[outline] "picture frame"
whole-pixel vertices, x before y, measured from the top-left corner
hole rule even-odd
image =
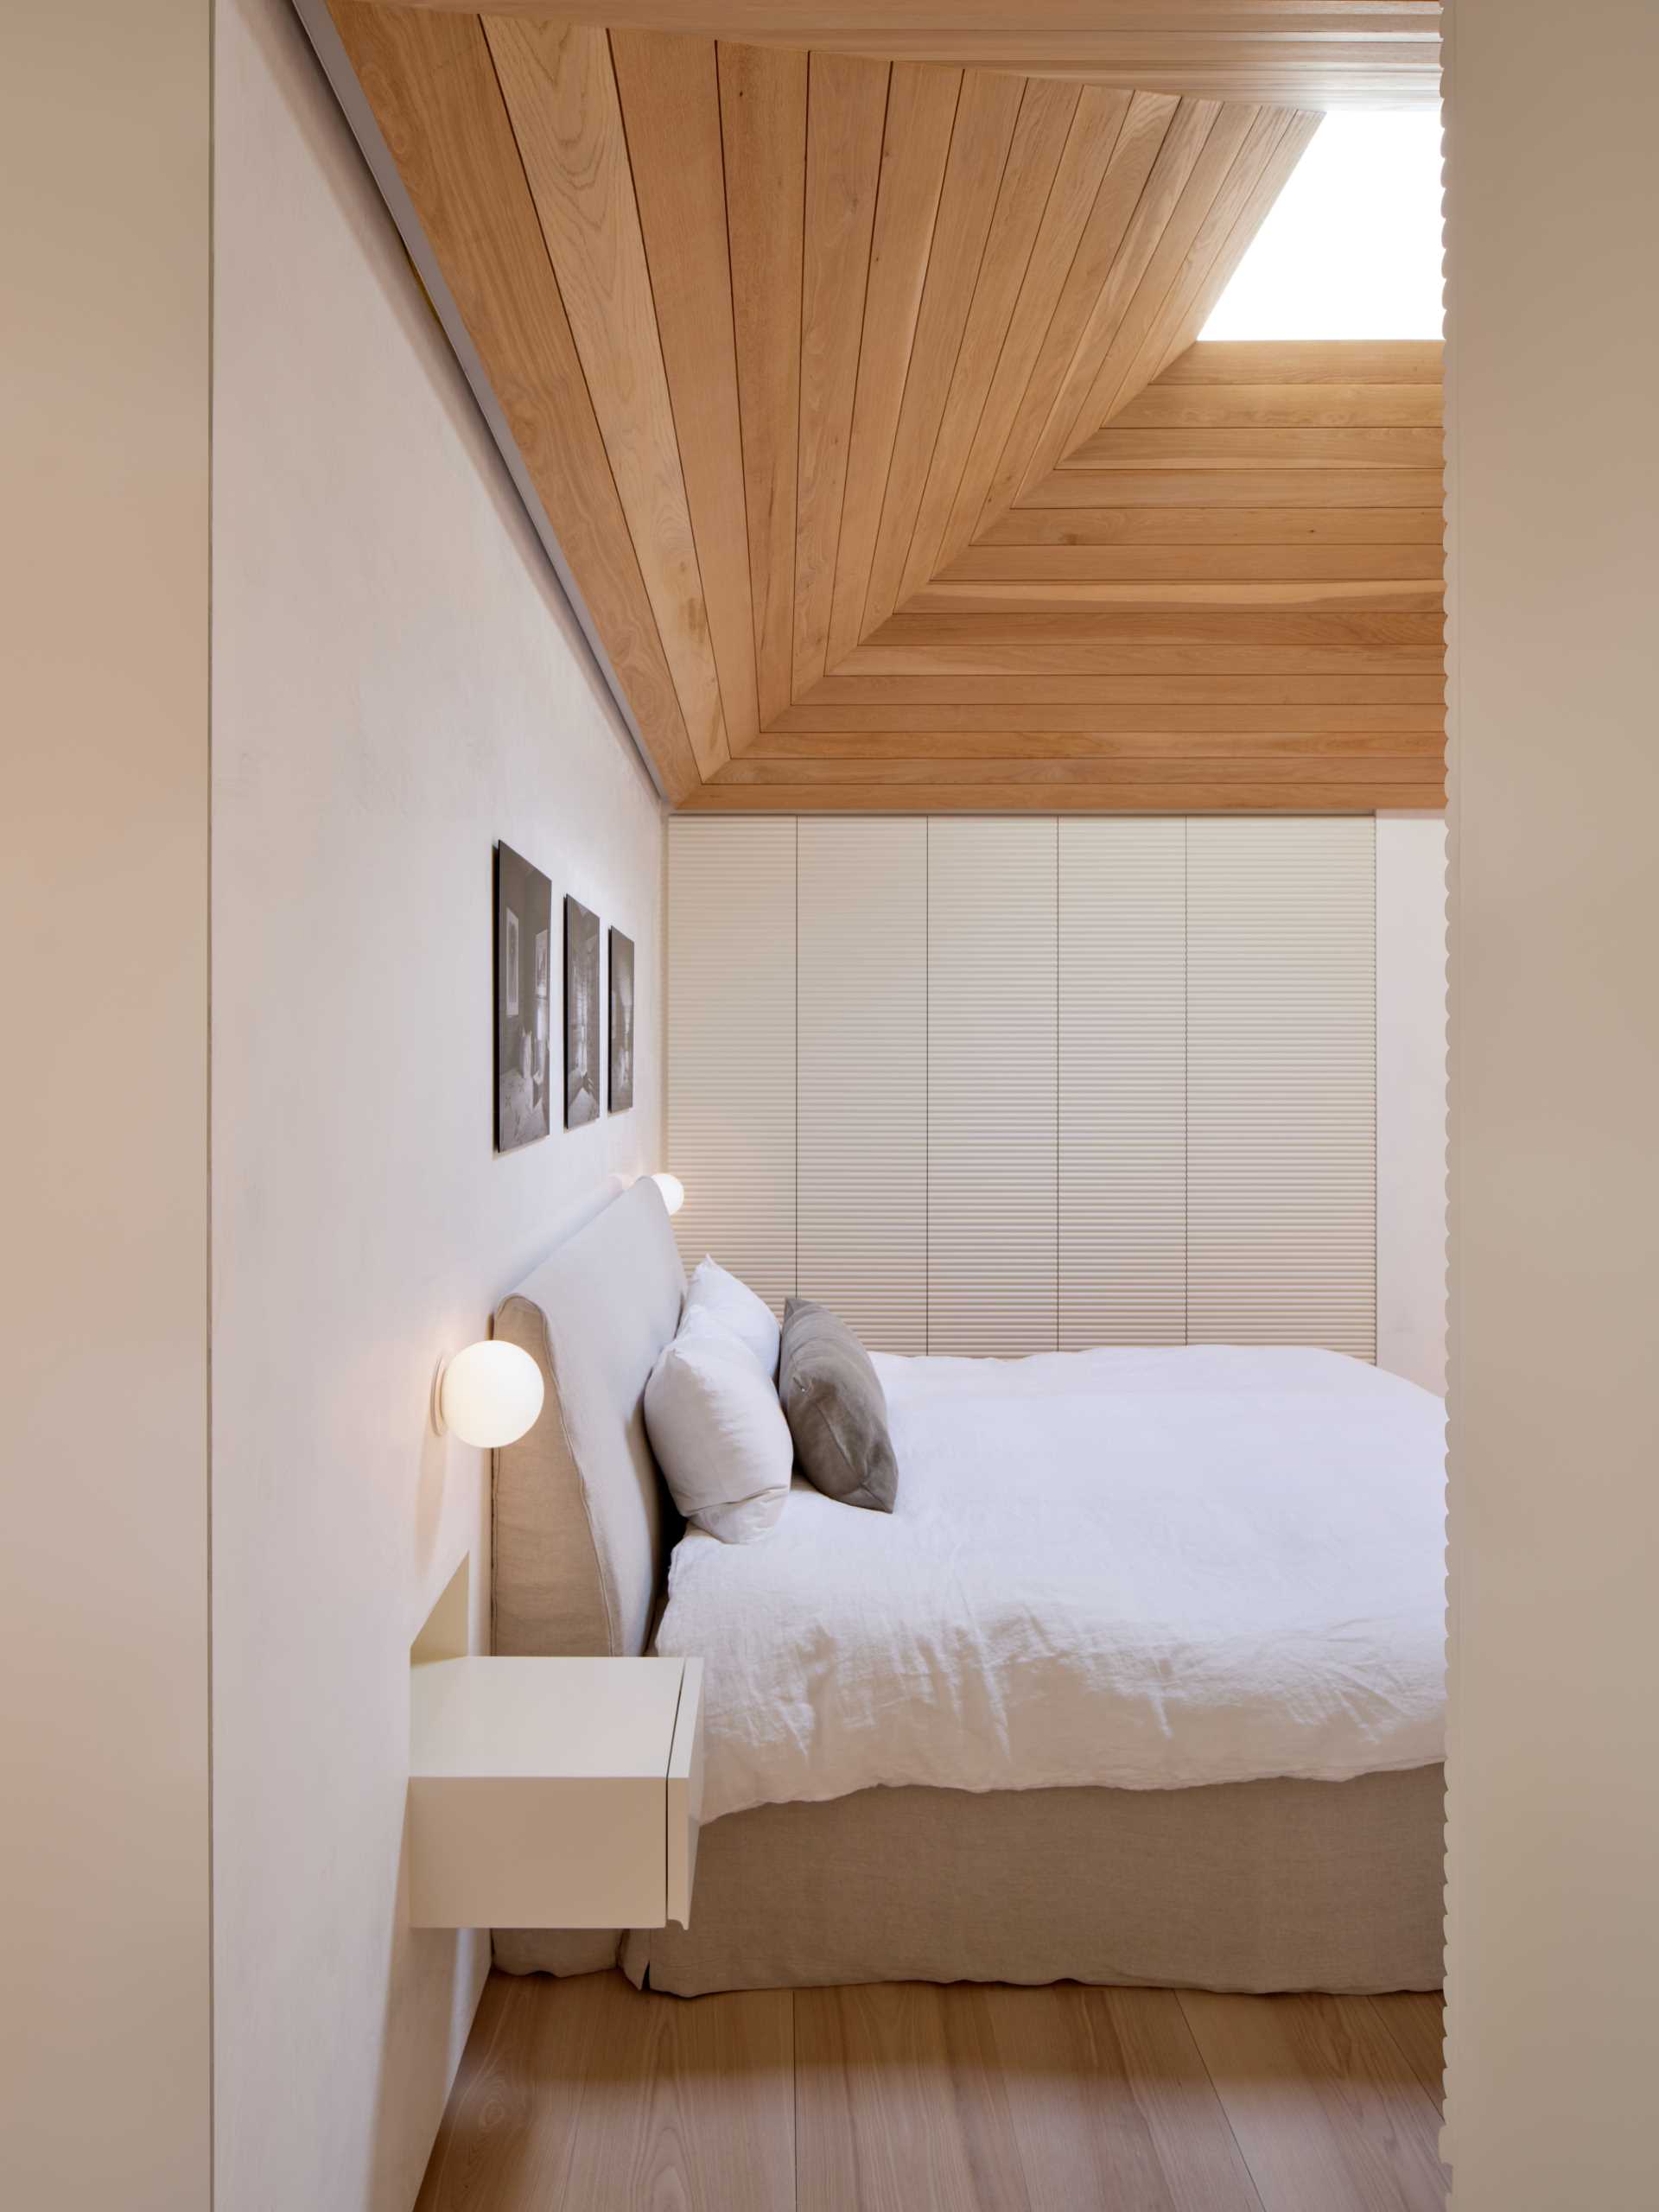
[[[613,925],[609,931],[608,984],[608,1109],[613,1114],[631,1109],[633,1103],[634,1046],[634,942]]]
[[[565,1127],[572,1129],[596,1122],[601,1111],[600,1062],[602,1014],[601,995],[601,932],[599,917],[569,894],[564,899],[565,1031]]]
[[[550,1128],[550,982],[548,957],[551,917],[550,880],[512,848],[499,842],[494,848],[493,873],[494,1060],[493,1109],[495,1149],[504,1154],[548,1135]]]

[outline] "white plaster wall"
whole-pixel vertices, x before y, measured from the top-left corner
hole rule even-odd
[[[204,2212],[210,2194],[207,1582],[207,632],[210,14],[207,0],[9,0],[0,17],[0,2201],[22,2212]]]
[[[1378,1364],[1440,1394],[1446,1389],[1446,835],[1443,817],[1433,814],[1379,815],[1376,821],[1376,1354]]]
[[[1659,7],[1638,0],[1456,0],[1451,19],[1448,385],[1452,809],[1452,1243],[1450,2131],[1455,2212],[1630,2212],[1659,2204],[1653,1991],[1659,1983],[1659,413],[1653,398],[1659,347]]]
[[[486,1965],[483,1941],[408,1929],[402,1871],[410,1643],[460,1560],[472,1554],[474,1648],[484,1644],[488,1580],[485,1459],[426,1429],[427,1389],[438,1353],[483,1334],[491,1308],[615,1176],[659,1164],[662,830],[658,806],[292,15],[281,0],[220,0],[217,10],[213,781],[214,1691],[218,2212],[408,2212]],[[492,1154],[491,852],[502,837],[636,942],[641,1022],[634,1111],[498,1158]]]

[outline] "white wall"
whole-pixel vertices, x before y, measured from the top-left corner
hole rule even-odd
[[[474,1646],[484,1642],[488,1580],[485,1461],[425,1427],[427,1390],[438,1354],[484,1333],[492,1306],[553,1243],[560,1217],[660,1154],[660,812],[293,16],[280,0],[220,0],[217,20],[213,783],[214,1689],[218,2212],[408,2212],[486,1963],[482,1942],[407,1929],[402,1872],[410,1643],[459,1560],[472,1554]],[[635,1109],[499,1158],[492,1155],[491,851],[502,837],[636,942],[640,1020]]]
[[[1659,2132],[1654,2126],[1654,1990],[1659,1984],[1659,416],[1652,396],[1659,348],[1659,8],[1634,0],[1456,0],[1449,122],[1453,1126],[1452,1972],[1450,2118],[1456,2212],[1627,2211],[1659,2203]]]
[[[5,1504],[0,1576],[0,2196],[53,2212],[205,2212],[209,2193],[207,1163],[209,11],[207,1],[11,0],[0,19],[0,1382]]]

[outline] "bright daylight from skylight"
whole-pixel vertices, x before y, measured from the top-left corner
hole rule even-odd
[[[1433,111],[1338,111],[1326,116],[1200,334],[1205,340],[1439,339],[1442,330],[1440,118]]]

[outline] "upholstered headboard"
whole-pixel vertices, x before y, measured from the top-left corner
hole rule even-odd
[[[541,1365],[546,1391],[543,1411],[526,1437],[496,1453],[493,1550],[494,1650],[507,1655],[630,1656],[644,1651],[662,1581],[672,1510],[645,1436],[643,1389],[658,1354],[677,1329],[686,1283],[661,1193],[648,1176],[638,1181],[562,1247],[497,1308],[494,1334],[526,1350]]]

